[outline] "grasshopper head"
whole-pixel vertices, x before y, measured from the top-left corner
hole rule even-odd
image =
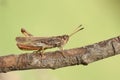
[[[67,35],[63,35],[61,41],[62,41],[62,45],[66,44],[68,42],[69,38],[69,36]]]

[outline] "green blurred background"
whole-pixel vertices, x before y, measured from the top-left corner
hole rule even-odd
[[[0,55],[3,56],[3,55],[16,54],[24,53],[24,51],[19,50],[16,46],[15,36],[22,36],[20,32],[21,27],[25,28],[30,32],[37,36],[49,36],[67,34],[71,33],[73,29],[74,29],[82,23],[85,28],[85,29],[73,36],[68,43],[64,48],[65,49],[83,46],[91,44],[120,35],[120,0],[0,0]],[[4,78],[11,80],[108,80],[106,79],[111,80],[115,79],[116,80],[120,80],[120,55],[112,57],[90,64],[87,66],[77,66],[67,67],[55,70],[34,70],[20,71],[10,72],[6,74],[2,74],[2,76],[6,76]],[[53,49],[51,50],[55,50],[57,49]]]

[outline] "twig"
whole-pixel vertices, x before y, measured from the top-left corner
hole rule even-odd
[[[41,58],[41,57],[40,53],[26,53],[18,55],[14,55],[2,56],[0,58],[0,73],[19,70],[37,69],[55,69],[64,67],[69,66],[77,65],[81,64],[86,65],[92,62],[94,62],[108,57],[116,55],[120,53],[120,36],[117,37],[103,41],[101,41],[101,42],[90,45],[84,47],[76,48],[65,50],[64,49],[64,53],[66,57],[64,57],[61,55],[61,51],[47,52],[45,54],[45,58]]]

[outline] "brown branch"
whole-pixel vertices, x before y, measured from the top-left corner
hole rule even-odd
[[[14,55],[2,56],[0,58],[0,73],[19,70],[37,69],[55,69],[64,67],[69,66],[77,65],[81,64],[86,65],[92,62],[94,62],[108,57],[116,55],[120,53],[120,36],[113,38],[108,40],[102,41],[101,42],[90,45],[84,47],[76,48],[72,49],[64,50],[64,53],[66,57],[64,57],[62,56],[60,51],[48,52],[45,53],[46,58],[41,58],[41,57],[40,53],[26,53],[18,55]]]

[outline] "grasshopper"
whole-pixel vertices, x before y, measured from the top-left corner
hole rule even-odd
[[[69,35],[53,36],[51,37],[36,37],[31,34],[24,29],[22,27],[21,30],[22,34],[26,37],[16,37],[17,45],[18,48],[22,50],[38,50],[35,52],[41,52],[41,56],[43,56],[44,51],[47,49],[58,47],[62,53],[62,54],[65,58],[65,56],[63,52],[63,47],[68,41],[71,36],[83,29],[85,29],[83,27],[81,28],[82,25],[79,26]]]

